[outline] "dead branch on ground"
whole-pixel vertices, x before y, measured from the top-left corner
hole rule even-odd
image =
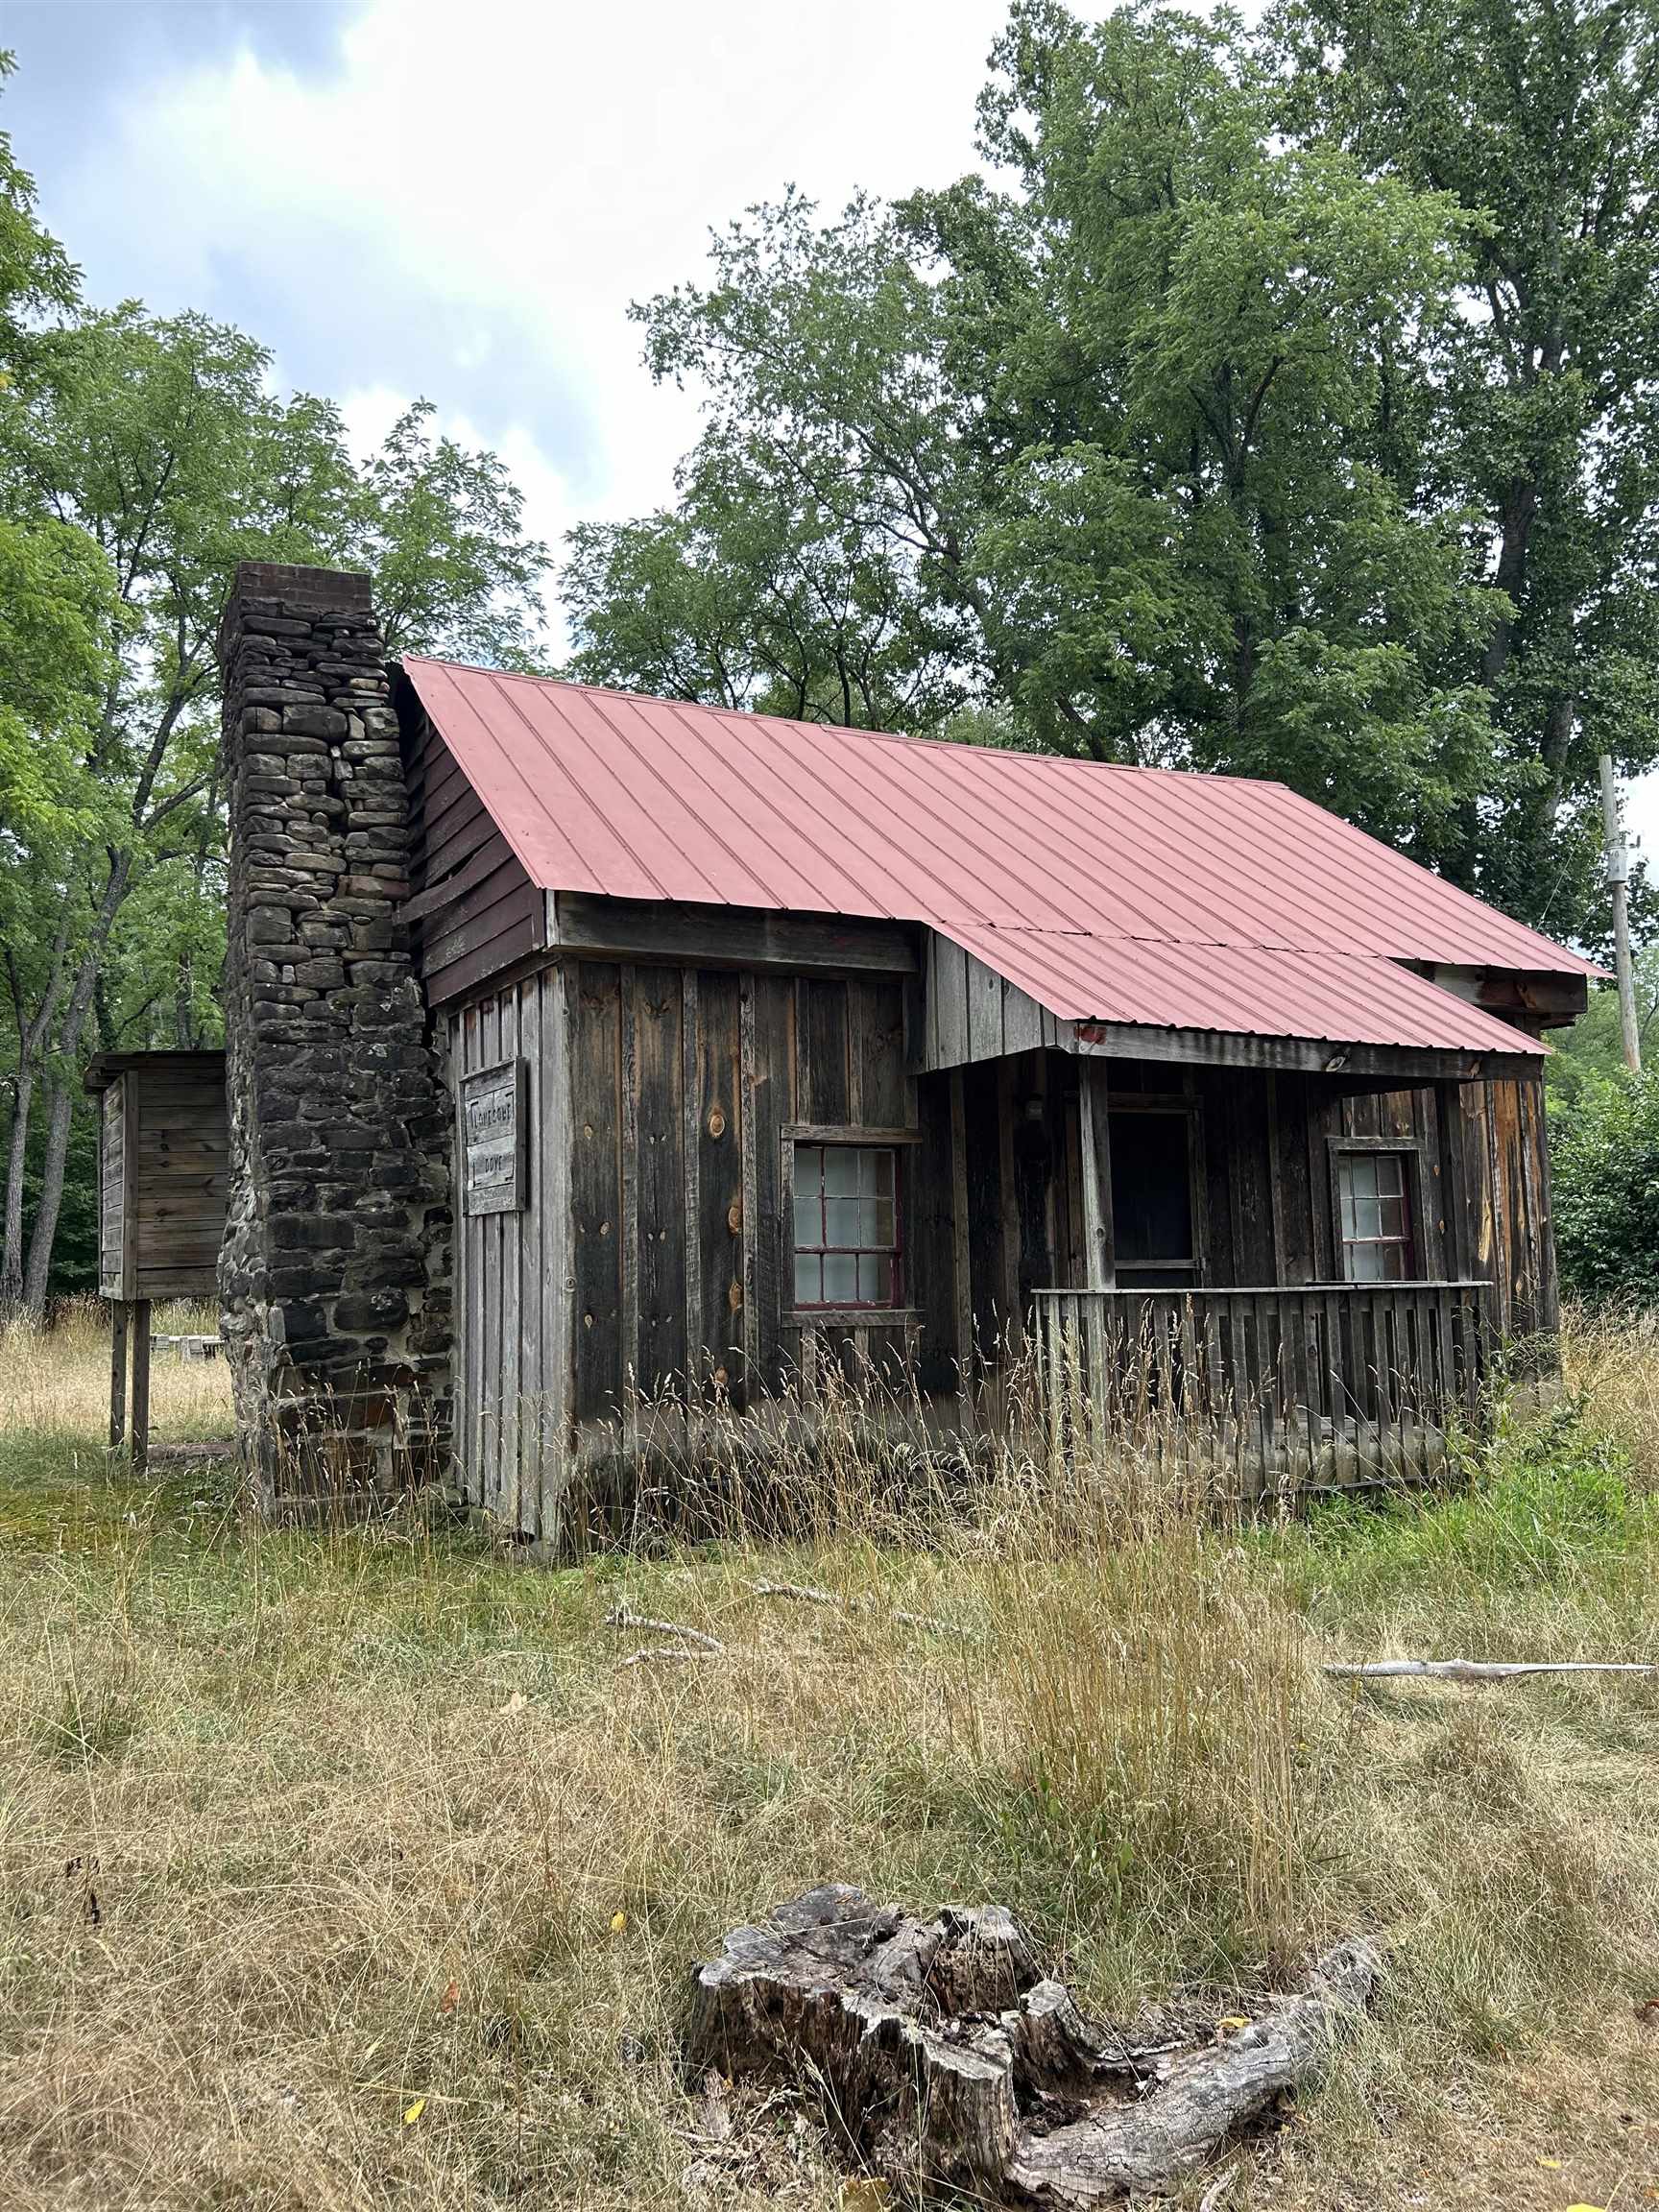
[[[1323,1670],[1327,1675],[1339,1679],[1367,1680],[1428,1678],[1463,1682],[1500,1681],[1545,1674],[1659,1674],[1659,1663],[1579,1661],[1498,1663],[1455,1659],[1440,1661],[1399,1659],[1361,1663],[1328,1663]]]

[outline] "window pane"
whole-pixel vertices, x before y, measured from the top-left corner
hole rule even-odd
[[[859,1187],[859,1151],[854,1147],[837,1146],[823,1149],[825,1190],[832,1195],[857,1196]]]
[[[860,1243],[860,1225],[861,1208],[857,1198],[842,1199],[831,1197],[825,1201],[826,1230],[825,1240],[828,1246],[855,1247]]]
[[[891,1304],[893,1294],[891,1259],[885,1255],[860,1255],[858,1262],[859,1295],[861,1302],[873,1304]]]
[[[1347,1278],[1358,1281],[1409,1280],[1417,1268],[1411,1230],[1407,1157],[1403,1151],[1368,1150],[1338,1154],[1339,1218]]]
[[[795,1300],[798,1305],[820,1304],[822,1297],[821,1262],[817,1258],[798,1255],[795,1263]]]
[[[815,1187],[810,1194],[804,1194],[797,1189],[794,1203],[794,1220],[795,1241],[797,1248],[814,1248],[822,1242],[822,1216],[819,1197]]]
[[[797,1145],[795,1152],[795,1176],[797,1189],[814,1193],[822,1188],[824,1168],[824,1150],[822,1146]]]
[[[823,1263],[823,1298],[826,1303],[855,1303],[857,1298],[857,1258],[852,1253],[832,1254],[826,1255]]]
[[[889,1198],[893,1195],[895,1179],[895,1154],[889,1149],[878,1149],[869,1155],[875,1166],[875,1179],[874,1188],[878,1194]]]
[[[1110,1116],[1111,1172],[1117,1260],[1119,1268],[1193,1259],[1189,1155],[1189,1118],[1185,1112],[1124,1111]]]
[[[872,1219],[872,1232],[868,1241],[881,1248],[890,1249],[895,1245],[895,1209],[891,1197],[883,1197],[876,1200],[868,1210]]]

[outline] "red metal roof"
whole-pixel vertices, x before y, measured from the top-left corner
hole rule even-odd
[[[1542,1051],[1539,1044],[1497,1018],[1382,955],[1234,945],[1159,943],[1073,933],[982,928],[955,924],[947,934],[1063,1021],[1142,1024],[1275,1037],[1290,1036],[1344,1046],[1375,1046],[1483,1054]]]
[[[1593,964],[1468,895],[1278,783],[1130,768],[825,727],[410,658],[403,665],[423,706],[532,880],[547,890],[924,922],[962,944],[1059,1016],[1465,1050],[1539,1052],[1538,1043],[1392,963],[1404,961],[1594,975]]]

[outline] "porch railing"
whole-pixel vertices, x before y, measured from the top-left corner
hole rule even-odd
[[[1173,1451],[1230,1461],[1240,1490],[1353,1488],[1430,1479],[1446,1464],[1453,1438],[1477,1429],[1494,1346],[1492,1286],[1484,1282],[1456,1281],[1203,1289],[1046,1289],[1034,1293],[1042,1407],[1051,1455],[1070,1459],[1095,1447]]]

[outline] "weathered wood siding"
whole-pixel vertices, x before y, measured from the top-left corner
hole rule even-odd
[[[1418,1157],[1418,1263],[1427,1278],[1491,1280],[1498,1326],[1514,1338],[1554,1331],[1559,1312],[1542,1084],[1539,1078],[1427,1083],[1395,1092],[1357,1091],[1333,1078],[1296,1072],[1172,1068],[1166,1064],[1110,1061],[1107,1081],[1113,1095],[1156,1094],[1191,1102],[1199,1157],[1201,1283],[1224,1288],[1328,1282],[1341,1276],[1330,1163],[1333,1139],[1397,1138]],[[1013,1264],[1026,1292],[1046,1259],[1055,1287],[1083,1287],[1076,1060],[1058,1053],[1022,1055],[1011,1065],[1014,1095],[1043,1098],[1042,1133],[1015,1214],[1013,1253],[975,1247],[974,1310],[979,1317]],[[982,1153],[998,1140],[992,1098],[970,1082],[969,1153]]]
[[[522,1057],[528,1100],[526,1204],[457,1223],[458,1440],[467,1496],[528,1536],[553,1538],[572,1460],[637,1440],[656,1405],[676,1419],[713,1397],[740,1411],[822,1372],[826,1360],[888,1369],[956,1410],[961,1378],[980,1358],[1022,1346],[1032,1290],[1086,1281],[1078,1059],[1049,1047],[918,1075],[914,978],[799,974],[566,955],[445,1015],[451,1080]],[[1365,1092],[1330,1075],[1101,1061],[1109,1098],[1181,1103],[1191,1115],[1198,1287],[1331,1283],[1339,1273],[1331,1140],[1396,1137],[1417,1156],[1419,1264],[1426,1275],[1494,1280],[1499,1326],[1517,1336],[1554,1327],[1555,1294],[1540,1084],[1507,1078]],[[807,1318],[793,1313],[789,1164],[796,1130],[901,1132],[902,1304],[890,1317]]]
[[[405,763],[411,828],[411,896],[403,911],[412,930],[429,1006],[449,1002],[477,987],[486,977],[521,962],[545,944],[545,895],[534,885],[432,724],[404,699]]]
[[[809,975],[568,957],[449,1013],[446,1022],[451,1079],[520,1055],[529,1063],[529,1200],[523,1211],[458,1221],[458,1442],[467,1497],[531,1536],[552,1536],[569,1455],[600,1435],[628,1434],[653,1402],[693,1407],[713,1393],[740,1411],[832,1359],[918,1375],[925,1388],[953,1390],[957,1357],[953,1267],[956,1235],[948,1078],[917,1078],[908,1070],[904,977]],[[900,1133],[902,1305],[889,1316],[809,1322],[794,1315],[785,1131],[801,1126]]]
[[[459,1097],[464,1075],[519,1058],[526,1069],[525,1204],[517,1211],[468,1215],[460,1195],[465,1185],[459,1120],[452,1186],[458,1195],[454,1240],[456,1314],[455,1444],[468,1497],[514,1529],[536,1538],[555,1530],[570,1408],[574,1262],[571,1244],[569,1110],[571,1030],[565,971],[549,966],[447,1017],[447,1057],[452,1096]]]
[[[102,1091],[100,1102],[100,1288],[106,1296],[129,1300],[213,1296],[227,1207],[228,1137],[223,1067],[210,1056],[204,1067],[169,1065],[163,1055],[156,1068],[130,1068]]]

